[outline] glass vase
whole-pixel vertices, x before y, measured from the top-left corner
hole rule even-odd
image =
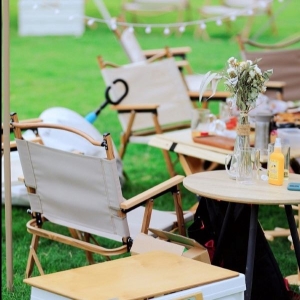
[[[239,149],[243,149],[251,147],[250,146],[250,125],[248,117],[248,112],[244,111],[241,111],[238,118],[237,126],[236,130],[237,132],[237,136],[236,138],[234,147],[233,154],[236,154]],[[229,165],[230,173],[232,175],[228,175],[233,179],[236,179],[237,165],[236,156],[232,156],[232,158],[230,162],[229,161],[230,167]],[[242,163],[248,164],[250,160],[246,157],[240,161],[244,162]]]

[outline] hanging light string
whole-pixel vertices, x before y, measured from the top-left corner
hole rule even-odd
[[[237,17],[246,15],[250,16],[254,14],[256,10],[263,9],[267,7],[274,0],[261,0],[252,5],[250,5],[244,8],[238,8],[232,9],[232,11],[221,15],[203,19],[183,22],[169,23],[154,23],[150,24],[140,23],[133,23],[122,21],[118,21],[116,18],[106,19],[97,18],[89,16],[85,16],[73,15],[69,16],[69,20],[71,21],[75,19],[81,18],[86,21],[87,25],[91,26],[95,23],[104,23],[108,25],[111,29],[116,29],[118,25],[128,27],[134,32],[134,28],[144,28],[147,34],[151,33],[152,28],[163,28],[163,31],[166,35],[170,33],[170,29],[174,28],[178,28],[179,32],[184,32],[186,27],[191,26],[199,26],[200,29],[204,30],[206,27],[206,23],[215,22],[218,27],[222,25],[224,20],[235,21]],[[58,8],[54,9],[55,14],[59,14],[60,12]],[[34,4],[33,9],[37,9],[39,4]],[[283,2],[283,0],[278,0],[278,2]]]

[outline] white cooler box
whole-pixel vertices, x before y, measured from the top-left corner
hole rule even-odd
[[[19,0],[18,5],[18,21],[19,35],[24,36],[66,35],[81,36],[84,32],[85,27],[84,20],[84,0],[38,0],[40,1],[32,0]]]

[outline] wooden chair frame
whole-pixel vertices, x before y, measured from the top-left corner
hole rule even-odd
[[[296,56],[299,56],[300,50],[293,46],[300,42],[300,35],[296,34],[281,41],[273,44],[260,43],[250,39],[244,38],[240,35],[237,36],[237,41],[240,51],[242,59],[246,60],[247,59],[253,60],[257,58],[262,58],[260,64],[264,69],[275,68],[277,67],[281,71],[279,72],[274,71],[270,81],[266,82],[267,92],[276,92],[278,100],[290,101],[299,100],[297,91],[298,89],[298,78],[300,75],[300,68],[297,69],[298,64],[292,58]],[[285,76],[283,72],[288,75],[291,67],[292,69],[293,75]],[[274,62],[268,61],[270,56]],[[285,96],[288,92],[291,96]]]
[[[258,4],[253,6],[253,10],[251,15],[248,14],[247,9],[252,8],[250,0],[248,4],[246,3],[240,3],[240,1],[232,0],[220,0],[218,5],[213,5],[210,0],[205,0],[203,4],[199,9],[199,12],[202,17],[207,18],[216,17],[218,12],[210,12],[211,9],[214,8],[218,11],[219,15],[229,30],[231,29],[231,25],[232,21],[229,19],[232,15],[236,16],[240,16],[246,18],[246,24],[244,28],[241,33],[244,38],[248,38],[250,34],[251,28],[255,19],[258,14],[266,14],[270,21],[272,33],[275,34],[277,33],[277,27],[275,23],[275,18],[272,7],[272,2],[267,4],[266,7],[260,7],[258,0],[253,1],[253,5],[256,1]],[[208,39],[209,37],[206,30],[197,28],[196,34],[202,34],[205,39]],[[222,17],[221,10],[226,17],[226,18]]]
[[[142,61],[152,62],[158,59],[166,57],[174,57],[175,60],[178,67],[182,73],[182,76],[185,83],[191,100],[195,102],[199,100],[199,93],[198,89],[193,89],[193,90],[189,88],[189,82],[194,81],[197,77],[199,80],[199,88],[201,78],[195,74],[187,58],[187,54],[191,52],[191,48],[189,46],[179,47],[172,47],[166,46],[165,48],[144,50],[140,47],[139,43],[134,34],[135,33],[131,34],[131,38],[134,39],[134,43],[139,50],[139,58],[134,58],[130,53],[131,49],[128,49],[122,40],[122,36],[125,31],[130,29],[126,26],[116,26],[112,30],[115,35],[123,48],[127,56],[132,63],[137,62],[137,60]],[[205,91],[203,96],[202,107],[207,108],[209,102],[204,100],[217,100],[226,101],[227,98],[230,97],[230,93],[226,91],[216,91],[214,95],[211,98],[212,92],[211,90]],[[122,22],[124,20],[119,17],[118,21]],[[196,104],[193,105],[196,107]]]
[[[161,126],[158,119],[158,112],[159,104],[140,104],[130,105],[120,104],[111,106],[111,108],[119,113],[130,113],[130,118],[126,130],[122,133],[121,140],[121,144],[119,150],[119,154],[122,159],[124,156],[131,136],[148,136],[152,134],[160,134],[164,132],[182,129],[191,127],[189,122],[167,126]],[[144,130],[140,131],[136,131],[132,130],[132,127],[138,114],[149,113],[149,111],[152,115],[153,123],[154,127]],[[174,167],[168,150],[162,150],[163,154],[167,167],[169,173],[171,177],[175,175]],[[122,67],[111,62],[107,62],[100,56],[98,56],[97,59],[99,66],[101,70],[110,67],[115,68]],[[164,56],[163,52],[160,56],[156,56],[156,58]]]
[[[18,121],[21,123],[37,123],[42,122],[42,120],[38,118],[34,118],[32,119],[26,119]],[[41,144],[43,143],[37,131],[34,131],[35,137],[31,139],[32,142],[36,142]],[[10,151],[14,151],[17,150],[16,143],[15,141],[11,141],[10,144]],[[3,123],[2,125],[2,139],[1,152],[3,156],[4,147],[3,146]],[[10,128],[10,131],[12,134],[13,130],[12,125]],[[28,128],[31,129],[33,128]]]
[[[112,249],[105,248],[98,244],[91,243],[96,240],[92,238],[92,234],[88,232],[83,232],[77,229],[74,222],[74,228],[69,228],[71,237],[51,231],[42,228],[44,222],[49,221],[42,213],[38,212],[31,208],[32,219],[27,224],[27,230],[32,235],[32,239],[28,259],[26,270],[26,278],[31,276],[35,265],[42,276],[44,272],[37,254],[37,250],[40,238],[44,238],[59,242],[76,247],[85,251],[88,260],[90,264],[94,262],[92,255],[94,253],[101,254],[108,258],[112,256],[129,252],[132,244],[132,237],[128,236],[122,237],[123,245]],[[121,202],[118,212],[119,217],[125,217],[127,213],[141,205],[145,207],[143,219],[141,226],[141,232],[147,234],[152,214],[154,211],[153,207],[155,199],[167,193],[171,192],[175,207],[177,221],[173,225],[173,230],[177,229],[180,234],[186,236],[182,206],[182,202],[180,192],[177,186],[183,181],[184,177],[178,175],[155,186],[125,201]],[[112,140],[109,134],[105,134],[102,142],[96,141],[86,134],[78,130],[67,126],[53,124],[39,123],[20,123],[16,114],[14,112],[11,116],[11,123],[16,139],[22,140],[22,135],[21,130],[32,128],[51,128],[68,131],[79,135],[87,140],[96,146],[100,146],[105,147],[108,161],[114,159]],[[27,183],[26,175],[24,181],[28,192],[34,194],[38,191]]]
[[[164,0],[160,1],[156,0],[122,0],[122,15],[124,19],[126,14],[127,13],[131,14],[133,22],[137,22],[137,16],[156,16],[164,14],[173,12],[177,12],[178,14],[176,22],[180,23],[184,21],[184,14],[187,10],[190,20],[191,18],[191,5],[189,0]]]

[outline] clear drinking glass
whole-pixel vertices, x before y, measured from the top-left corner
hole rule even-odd
[[[243,184],[254,184],[259,178],[260,158],[260,154],[259,149],[248,147],[249,148],[239,149],[233,154],[228,154],[225,160],[225,167],[227,172],[230,176],[235,175],[236,181]],[[228,165],[229,160],[235,160],[234,168],[235,167],[233,172],[232,168],[232,163],[229,170]]]

